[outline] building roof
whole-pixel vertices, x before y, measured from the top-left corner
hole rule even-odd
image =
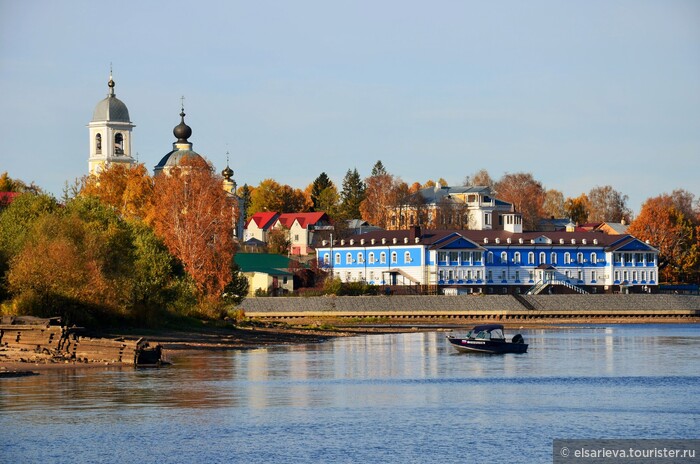
[[[325,212],[310,212],[306,213],[284,213],[280,214],[278,220],[284,227],[289,228],[293,225],[294,221],[298,221],[299,225],[304,228],[315,225],[322,221],[329,222],[329,219]]]
[[[254,272],[263,273],[275,276],[288,276],[293,274],[289,270],[291,259],[283,255],[262,253],[239,253],[235,255],[234,260],[242,272]]]
[[[128,110],[125,104],[117,98],[114,92],[115,84],[111,76],[108,85],[110,90],[108,96],[97,104],[93,113],[92,122],[98,122],[105,121],[130,123],[130,119]]]
[[[260,229],[266,230],[270,228],[274,224],[276,220],[279,215],[277,212],[258,212],[251,216],[246,222],[245,226],[247,229],[251,222],[254,222],[256,226]]]
[[[502,230],[397,230],[393,231],[376,231],[352,236],[353,245],[348,238],[342,243],[335,239],[333,248],[352,248],[360,245],[361,240],[364,240],[362,247],[377,247],[393,245],[396,238],[396,245],[414,245],[418,244],[430,247],[441,248],[445,245],[452,242],[454,238],[460,236],[480,246],[488,245],[489,247],[508,246],[527,246],[532,244],[549,247],[570,246],[574,244],[578,246],[588,246],[605,247],[614,250],[632,247],[631,242],[642,248],[653,250],[651,246],[642,242],[631,235],[610,235],[599,232],[574,232],[558,231],[514,233]],[[415,238],[419,236],[420,240],[416,243]],[[381,244],[384,238],[386,243]]]
[[[626,234],[629,226],[625,223],[609,222],[604,222],[599,225],[595,230],[601,231],[608,234],[615,234],[619,235]]]

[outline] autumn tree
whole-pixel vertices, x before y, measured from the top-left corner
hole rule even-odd
[[[541,183],[533,178],[532,174],[523,172],[514,174],[506,173],[494,186],[498,198],[514,205],[515,211],[522,214],[524,230],[536,230],[538,224],[544,213],[543,208],[545,197],[545,190]]]
[[[359,174],[356,168],[353,170],[348,170],[343,180],[342,191],[340,195],[341,203],[339,213],[340,218],[345,219],[356,219],[361,217],[360,206],[365,197],[365,191],[366,187]]]
[[[566,215],[574,224],[582,224],[588,222],[589,211],[590,207],[588,198],[586,194],[582,194],[578,197],[574,198],[567,198],[564,205]]]
[[[53,197],[43,194],[26,193],[18,196],[7,208],[0,210],[0,301],[8,297],[6,274],[10,267],[11,260],[23,250],[28,237],[36,222],[43,217],[59,211],[59,205]]]
[[[100,324],[118,317],[151,324],[158,320],[155,316],[173,300],[173,259],[163,244],[144,223],[124,221],[116,211],[93,197],[79,197],[66,205],[65,209],[44,215],[33,224],[22,250],[13,258],[8,280],[18,312],[41,316],[62,316],[65,323]]]
[[[390,219],[393,208],[396,204],[394,178],[392,175],[388,174],[380,160],[373,166],[372,175],[365,180],[365,197],[359,207],[362,219],[372,224],[382,228],[387,228],[390,223]]]
[[[588,194],[589,206],[589,213],[588,220],[594,222],[616,222],[629,221],[631,215],[631,211],[627,206],[628,196],[617,191],[610,185],[594,187]]]
[[[220,297],[226,284],[231,280],[231,262],[234,254],[233,233],[234,206],[222,187],[222,180],[204,160],[192,159],[171,170],[168,175],[160,175],[155,178],[154,190],[153,213],[149,216],[156,234],[164,240],[166,246],[175,257],[181,261],[187,273],[194,281],[201,297],[211,299]]]
[[[23,181],[19,179],[14,179],[9,176],[8,172],[3,172],[0,176],[0,192],[10,192],[25,193],[42,194],[43,192],[41,188],[37,186],[34,182],[27,184]]]
[[[273,254],[288,255],[291,248],[291,241],[289,235],[289,229],[282,227],[273,228],[268,234],[267,243],[268,251]]]
[[[557,218],[561,218],[566,217],[565,200],[562,192],[554,189],[548,189],[545,194],[545,199],[543,205],[543,212],[546,217]]]
[[[463,182],[464,186],[486,186],[492,188],[494,187],[495,183],[491,177],[486,169],[480,169],[480,170],[471,175],[466,177]]]
[[[132,167],[119,163],[113,163],[97,175],[91,175],[84,178],[81,190],[82,195],[98,197],[102,203],[116,208],[122,216],[127,219],[139,218],[144,219],[151,206],[153,191],[153,180],[149,175],[144,163]]]
[[[639,214],[629,226],[627,232],[642,240],[648,240],[650,244],[659,250],[659,265],[662,281],[699,282],[700,278],[700,224],[698,211],[693,208],[693,194],[684,190],[677,190],[670,194],[663,194],[659,196],[647,199],[643,205]]]
[[[272,179],[265,179],[256,187],[252,191],[250,195],[250,202],[247,208],[247,216],[249,217],[258,212],[269,211],[283,213],[308,211],[311,206],[302,190],[292,188],[288,185],[282,185]]]

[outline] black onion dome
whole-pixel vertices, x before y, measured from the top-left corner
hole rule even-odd
[[[184,117],[185,115],[184,110],[180,114],[181,118],[181,122],[173,129],[173,133],[180,143],[186,143],[188,138],[192,135],[192,130],[184,121]]]
[[[234,174],[234,171],[227,165],[225,169],[222,171],[222,175],[226,180],[230,180]]]

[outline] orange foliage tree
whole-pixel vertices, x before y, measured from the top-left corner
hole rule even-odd
[[[545,190],[541,183],[533,178],[532,174],[522,172],[513,174],[507,173],[494,185],[497,198],[501,199],[514,205],[516,211],[522,214],[524,230],[536,230],[538,224],[540,219],[544,215],[543,207],[545,199]]]
[[[109,166],[98,175],[92,175],[84,178],[81,190],[81,195],[95,196],[104,204],[114,207],[124,219],[144,218],[151,206],[153,191],[153,181],[143,163],[132,167],[116,163]]]
[[[153,205],[147,221],[154,227],[156,234],[162,238],[170,252],[183,264],[186,271],[196,284],[202,298],[211,300],[219,297],[227,283],[231,281],[231,263],[234,255],[233,228],[235,222],[233,202],[222,188],[222,178],[214,173],[210,165],[201,159],[186,160],[167,174],[162,174],[155,177]]]
[[[663,281],[697,282],[700,278],[700,218],[699,211],[692,211],[692,194],[682,190],[676,190],[671,195],[665,194],[648,199],[642,206],[640,213],[630,225],[627,232],[642,240],[647,240],[659,250],[659,266],[661,270],[661,277]]]
[[[589,200],[586,194],[582,193],[579,197],[573,198],[567,198],[564,204],[565,213],[571,221],[577,224],[582,224],[588,221],[590,206]]]

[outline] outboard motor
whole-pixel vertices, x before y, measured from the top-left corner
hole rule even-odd
[[[520,334],[516,334],[512,339],[512,343],[517,344],[522,344],[524,343],[524,339],[522,335]]]

